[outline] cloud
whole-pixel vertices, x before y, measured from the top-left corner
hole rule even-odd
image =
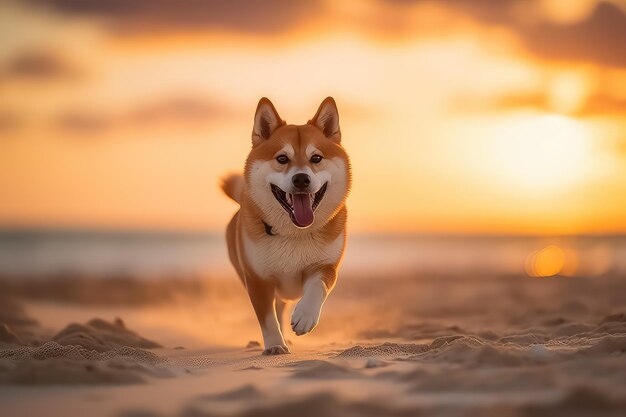
[[[491,100],[487,99],[482,100],[469,97],[464,97],[454,100],[451,107],[453,111],[467,112],[468,111],[512,111],[522,109],[534,109],[549,112],[558,111],[552,104],[548,95],[542,92],[532,92],[530,93],[512,93],[501,95]],[[574,115],[584,117],[603,115],[604,116],[626,116],[626,100],[610,96],[604,93],[595,93],[586,98],[577,109],[571,111]]]
[[[439,4],[458,14],[466,16],[485,24],[505,27],[513,31],[531,53],[546,59],[574,61],[588,61],[608,66],[626,67],[626,55],[623,48],[626,43],[626,14],[623,9],[611,3],[602,1],[598,2],[591,14],[579,21],[568,23],[560,23],[541,16],[528,17],[533,10],[538,13],[536,8],[532,10],[528,7],[537,7],[539,3],[526,0],[442,0],[435,2],[424,0],[380,0],[389,6],[402,8],[414,4]]]
[[[53,126],[64,133],[79,136],[109,134],[118,129],[146,129],[166,127],[173,127],[178,129],[193,128],[205,128],[220,123],[228,122],[232,120],[247,122],[250,117],[250,109],[246,107],[240,109],[218,101],[189,94],[178,94],[165,98],[149,101],[121,111],[115,112],[83,107],[69,108],[57,114],[53,119]],[[354,120],[369,120],[376,113],[375,109],[362,104],[343,100],[341,106],[341,114]],[[2,115],[0,111],[0,130],[2,121]]]
[[[186,123],[203,123],[214,120],[217,116],[223,116],[229,112],[224,106],[215,102],[203,100],[196,97],[182,96],[178,96],[148,104],[137,109],[129,115],[129,121],[136,124],[149,124],[157,122]]]
[[[56,121],[56,127],[65,132],[82,135],[103,133],[109,130],[117,124],[117,121],[114,116],[103,114],[92,111],[82,109],[80,110],[71,110],[59,115]]]
[[[112,113],[90,109],[69,109],[58,115],[55,120],[55,126],[66,133],[81,135],[94,135],[106,133],[114,129],[129,128],[142,129],[166,125],[182,128],[189,127],[206,126],[216,121],[233,115],[233,111],[227,106],[221,103],[193,96],[178,95],[144,104],[128,110],[116,113]]]
[[[301,27],[319,18],[333,25],[340,25],[377,36],[414,36],[429,31],[437,32],[437,25],[445,25],[445,21],[431,25],[424,21],[407,25],[406,16],[410,7],[417,4],[441,7],[484,24],[506,27],[515,33],[529,51],[543,58],[572,61],[590,61],[607,66],[626,67],[626,56],[623,52],[623,46],[626,42],[626,15],[620,7],[605,1],[599,1],[592,13],[581,20],[567,23],[559,22],[542,15],[538,0],[378,0],[378,8],[365,7],[356,2],[353,14],[344,15],[345,21],[332,19],[338,8],[327,8],[323,0],[186,0],[182,1],[156,0],[27,0],[34,4],[41,5],[58,13],[70,16],[96,18],[104,21],[115,34],[121,35],[220,30],[252,34],[271,34],[282,33]],[[358,19],[360,7],[373,13],[373,19]]]
[[[69,15],[103,18],[108,18],[112,27],[124,33],[133,32],[222,29],[245,32],[279,32],[292,28],[322,9],[322,3],[318,0],[186,0],[182,1],[158,0],[29,0],[33,3],[43,5],[57,12]]]
[[[532,26],[525,26],[519,30],[523,41],[531,52],[547,58],[569,60],[579,60],[590,61],[610,66],[622,67],[626,66],[626,54],[623,49],[626,44],[626,14],[617,6],[607,3],[600,3],[588,18],[575,24],[561,25],[545,22]]]
[[[16,129],[21,126],[22,119],[15,113],[9,110],[1,109],[0,112],[0,132],[7,132],[12,131]]]
[[[6,63],[0,70],[0,74],[4,78],[8,78],[13,79],[17,78],[39,80],[49,80],[72,79],[76,78],[80,75],[80,71],[74,66],[59,56],[49,51],[37,50],[31,50],[22,52]]]
[[[604,94],[595,94],[590,97],[587,100],[581,111],[585,115],[619,115],[626,116],[626,100],[617,98]]]

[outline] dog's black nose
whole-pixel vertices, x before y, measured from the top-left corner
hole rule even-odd
[[[295,188],[301,190],[302,190],[308,187],[310,183],[310,178],[308,174],[300,173],[298,173],[292,177],[292,182]]]

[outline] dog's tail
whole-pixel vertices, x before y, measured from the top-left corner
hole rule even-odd
[[[242,198],[244,183],[243,175],[239,174],[232,174],[227,176],[222,179],[221,187],[225,194],[229,197],[236,202],[240,204]]]

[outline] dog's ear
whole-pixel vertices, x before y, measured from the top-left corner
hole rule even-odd
[[[322,131],[327,138],[339,144],[341,140],[341,133],[339,123],[339,117],[337,107],[335,101],[332,97],[327,97],[321,104],[313,118],[307,123],[316,126]]]
[[[271,134],[279,127],[286,123],[280,117],[271,101],[265,97],[262,97],[259,102],[255,113],[253,130],[252,135],[252,142],[254,146],[270,138]]]

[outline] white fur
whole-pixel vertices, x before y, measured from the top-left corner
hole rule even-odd
[[[261,326],[265,349],[269,349],[276,346],[285,346],[281,332],[278,323],[276,315],[272,310],[265,319],[264,323]]]
[[[297,304],[293,312],[291,322],[293,331],[298,335],[302,335],[311,331],[318,324],[322,307],[328,295],[328,290],[318,274],[318,276],[313,276],[308,278],[303,287],[303,295],[301,299]]]
[[[341,259],[345,236],[342,232],[334,241],[329,244],[311,235],[298,239],[279,235],[271,236],[265,236],[259,240],[255,241],[249,238],[244,231],[243,238],[243,250],[246,262],[255,273],[263,279],[274,280],[277,285],[277,294],[281,299],[292,300],[300,298],[303,293],[302,281],[304,270],[312,265],[319,264],[335,264]]]
[[[312,155],[317,154],[323,156],[324,156],[313,144],[309,144],[306,149],[305,152],[306,156],[310,159]]]
[[[344,197],[348,187],[344,160],[339,157],[325,159],[326,169],[314,174],[308,165],[305,169],[299,168],[292,168],[286,173],[276,172],[272,166],[272,161],[258,161],[252,164],[250,171],[249,185],[248,189],[251,197],[259,207],[266,217],[264,221],[272,226],[272,230],[280,235],[303,235],[302,230],[294,226],[288,215],[275,198],[270,189],[270,184],[274,184],[287,192],[293,192],[291,179],[296,172],[308,173],[311,178],[311,189],[317,191],[324,183],[328,182],[328,187],[324,197],[315,212],[315,219],[310,228],[318,228],[324,225],[323,221],[332,218],[332,214]]]

